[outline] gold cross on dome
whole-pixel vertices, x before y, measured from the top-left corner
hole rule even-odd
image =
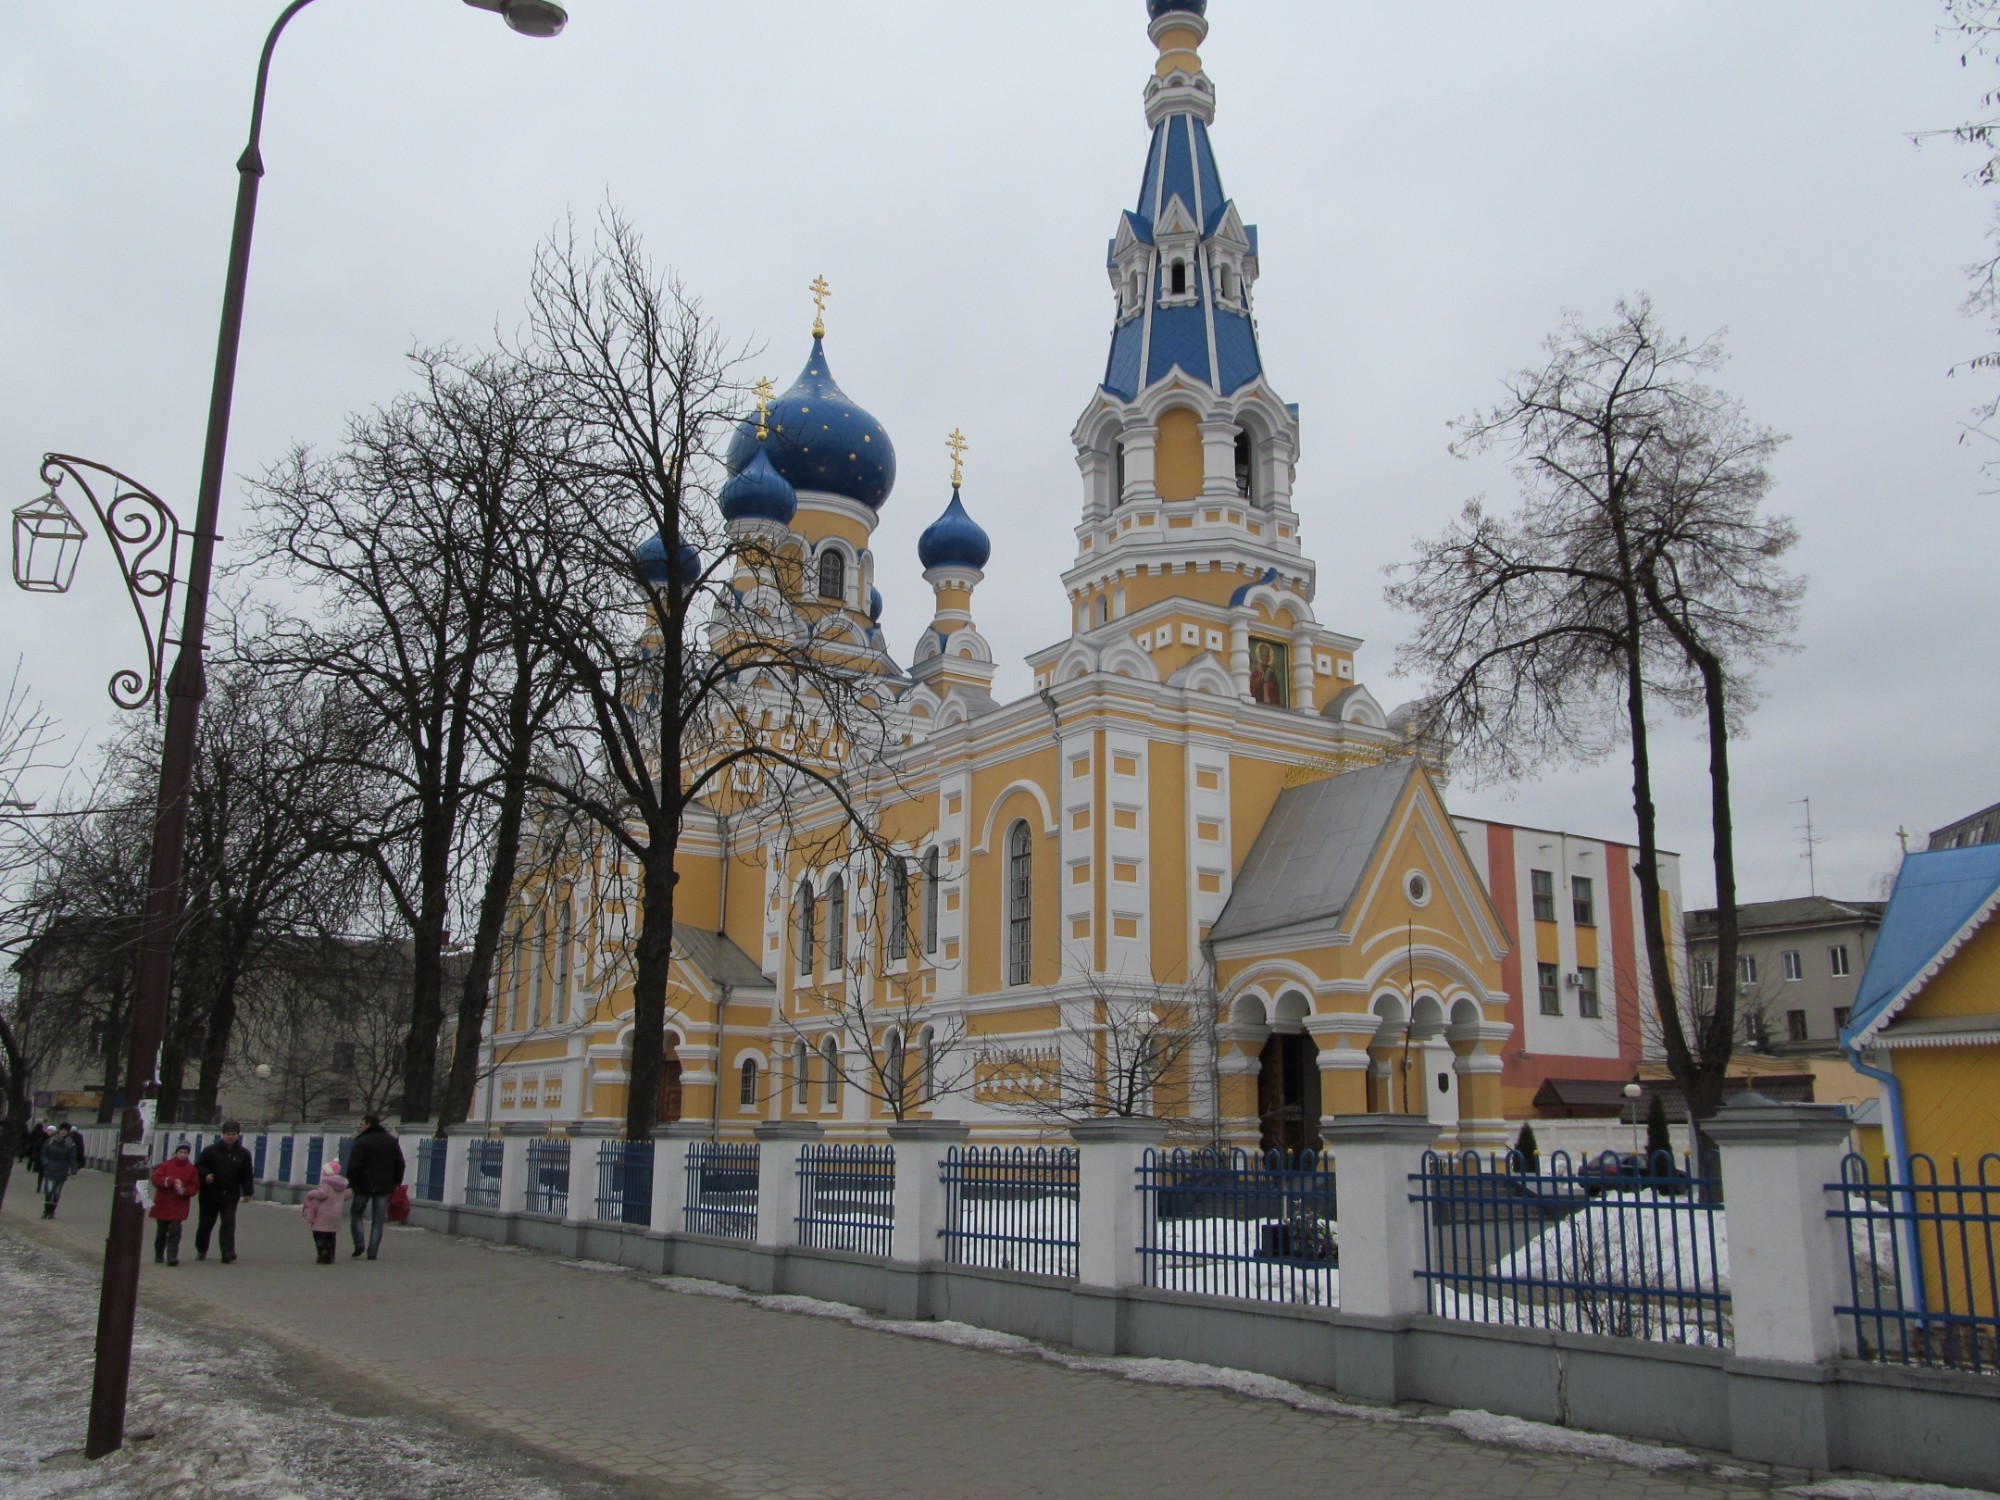
[[[813,328],[813,337],[822,338],[825,331],[823,317],[827,299],[830,294],[830,287],[823,275],[817,275],[808,289],[812,292],[816,310]]]
[[[954,489],[960,488],[962,481],[962,461],[964,453],[969,445],[961,431],[955,428],[946,441],[946,445],[952,454],[953,462],[951,481]]]
[[[768,419],[774,386],[769,376],[758,377],[754,384],[758,414],[756,434],[759,441],[765,440],[768,436]]]

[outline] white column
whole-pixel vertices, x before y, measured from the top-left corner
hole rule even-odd
[[[687,1186],[687,1153],[692,1143],[707,1137],[707,1126],[701,1122],[683,1121],[655,1128],[652,1133],[654,1156],[651,1198],[650,1231],[657,1234],[678,1234],[684,1230]]]
[[[583,1224],[595,1221],[600,1169],[600,1148],[603,1143],[619,1134],[622,1128],[616,1122],[597,1120],[576,1120],[568,1126],[571,1153],[566,1224]]]
[[[528,1167],[527,1150],[529,1142],[543,1133],[544,1127],[540,1122],[511,1122],[500,1127],[503,1145],[501,1178],[498,1208],[502,1213],[517,1214],[525,1211]]]
[[[441,1203],[447,1207],[463,1207],[466,1201],[466,1184],[471,1142],[486,1137],[486,1127],[480,1123],[464,1123],[447,1128],[445,1172]]]
[[[798,1167],[799,1146],[822,1138],[823,1128],[812,1122],[772,1122],[757,1126],[753,1133],[759,1144],[759,1194],[756,1244],[767,1247],[787,1247],[798,1243],[799,1186]]]
[[[1421,1170],[1423,1154],[1435,1138],[1435,1128],[1426,1118],[1392,1114],[1368,1114],[1322,1118],[1321,1135],[1334,1160],[1337,1177],[1341,1312],[1376,1317],[1396,1317],[1428,1311],[1427,1286],[1416,1276],[1424,1262],[1422,1205],[1411,1202],[1411,1176]]]
[[[1227,420],[1199,422],[1198,428],[1203,452],[1203,483],[1200,497],[1209,502],[1224,501],[1242,506],[1250,503],[1239,494],[1235,473],[1236,423]]]
[[[1080,1284],[1111,1289],[1143,1281],[1138,1247],[1141,1231],[1141,1204],[1137,1174],[1147,1150],[1158,1146],[1166,1131],[1162,1121],[1142,1118],[1115,1118],[1074,1123],[1069,1129],[1079,1151],[1078,1215]]]
[[[1777,1104],[1751,1093],[1738,1097],[1707,1123],[1706,1132],[1721,1148],[1736,1357],[1804,1364],[1823,1364],[1839,1354],[1839,1322],[1833,1312],[1846,1262],[1846,1220],[1829,1220],[1827,1184],[1837,1182],[1852,1122],[1842,1106]]]
[[[1125,428],[1121,434],[1125,455],[1125,482],[1121,503],[1139,503],[1157,500],[1155,456],[1159,428],[1153,425],[1133,425]]]
[[[894,1218],[890,1258],[900,1262],[915,1263],[940,1259],[940,1234],[945,1226],[946,1194],[940,1172],[949,1149],[969,1139],[969,1128],[955,1121],[936,1120],[890,1124],[886,1130],[894,1148]]]

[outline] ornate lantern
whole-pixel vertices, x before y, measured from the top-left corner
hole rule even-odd
[[[70,587],[87,531],[52,488],[47,494],[19,507],[13,511],[13,575],[17,586],[26,591],[64,593]]]

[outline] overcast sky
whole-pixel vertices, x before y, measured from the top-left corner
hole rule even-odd
[[[1773,504],[1798,518],[1810,587],[1796,653],[1764,675],[1765,698],[1734,754],[1743,899],[1806,894],[1799,798],[1812,798],[1821,893],[1866,898],[1896,862],[1898,825],[1921,832],[2000,798],[1994,498],[1960,426],[1992,377],[1945,375],[1985,339],[1957,310],[1993,205],[1964,181],[1970,151],[1909,136],[1972,114],[1994,68],[1964,70],[1930,0],[1686,0],[1682,3],[1213,0],[1204,59],[1219,94],[1214,136],[1226,190],[1261,231],[1260,331],[1267,374],[1304,421],[1297,499],[1324,624],[1365,638],[1359,674],[1386,707],[1414,694],[1391,670],[1407,622],[1382,602],[1382,571],[1475,493],[1507,499],[1506,473],[1448,456],[1446,422],[1491,399],[1570,307],[1601,320],[1619,295],[1649,290],[1667,327],[1730,334],[1723,384],[1790,439]],[[974,610],[1001,663],[1000,697],[1028,690],[1022,655],[1068,633],[1061,583],[1082,498],[1067,434],[1102,373],[1112,310],[1103,245],[1136,192],[1147,141],[1140,98],[1152,57],[1141,0],[841,1],[574,0],[564,36],[533,43],[456,0],[320,0],[290,25],[275,65],[222,530],[237,529],[244,483],[296,442],[336,443],[347,414],[395,396],[413,343],[478,343],[517,324],[535,243],[564,217],[616,202],[732,334],[764,345],[758,371],[789,385],[807,352],[812,277],[830,279],[828,356],[847,392],[888,426],[901,467],[875,540],[890,645],[905,657],[930,613],[914,540],[949,498],[946,432],[967,432],[966,503],[996,540]],[[235,182],[257,52],[278,0],[0,0],[0,494],[9,509],[35,495],[42,451],[74,451],[126,469],[191,514]],[[111,716],[102,683],[136,645],[105,547],[94,544],[66,598],[0,591],[0,646],[82,746]],[[1629,840],[1629,776],[1618,761],[1516,787],[1449,790],[1456,811]],[[1658,737],[1663,841],[1682,852],[1687,903],[1709,901],[1705,761],[1695,724],[1668,723]]]

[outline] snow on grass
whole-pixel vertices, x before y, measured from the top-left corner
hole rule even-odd
[[[1477,1442],[1521,1450],[1566,1454],[1599,1459],[1656,1472],[1703,1467],[1705,1460],[1684,1449],[1642,1443],[1605,1434],[1592,1433],[1478,1410],[1459,1410],[1424,1421],[1447,1428]]]

